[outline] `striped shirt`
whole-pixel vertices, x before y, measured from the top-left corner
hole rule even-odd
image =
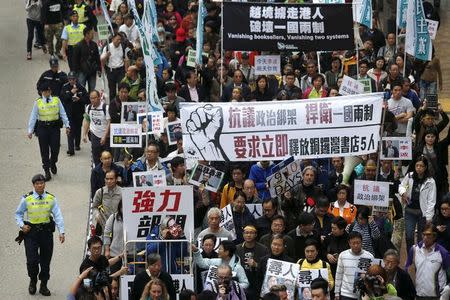
[[[357,272],[360,259],[373,259],[374,257],[370,252],[363,250],[357,255],[355,254],[350,249],[344,251],[339,254],[335,282],[335,294],[356,299],[358,297],[356,293],[353,293],[354,289],[355,273]]]

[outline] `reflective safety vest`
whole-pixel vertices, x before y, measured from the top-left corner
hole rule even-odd
[[[39,121],[54,121],[59,120],[60,116],[59,115],[59,98],[57,97],[52,97],[50,102],[48,103],[41,98],[40,97],[37,101],[38,111],[38,117]]]
[[[74,5],[73,10],[77,11],[78,15],[78,21],[79,23],[83,23],[87,21],[89,19],[86,16],[86,4],[84,3],[83,2],[79,8],[77,4]]]
[[[72,24],[68,24],[70,25],[66,25],[67,37],[67,41],[68,45],[73,46],[77,44],[79,42],[84,38],[83,33],[83,31],[86,26],[83,24],[79,24],[75,27],[72,26]]]
[[[36,224],[49,223],[52,209],[55,203],[54,196],[48,193],[46,195],[43,199],[35,199],[32,192],[25,198],[27,210],[29,221],[32,224]]]

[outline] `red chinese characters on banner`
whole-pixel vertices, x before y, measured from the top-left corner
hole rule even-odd
[[[277,134],[273,135],[267,134],[261,137],[257,135],[245,136],[234,136],[234,150],[237,158],[245,159],[250,157],[253,158],[264,158],[285,157],[288,153],[288,141],[287,134]]]
[[[178,212],[181,196],[181,192],[173,192],[169,189],[165,189],[164,192],[159,193],[157,198],[155,198],[155,194],[152,190],[140,191],[135,191],[135,196],[133,199],[133,213],[148,212]],[[156,211],[153,209],[157,207]]]

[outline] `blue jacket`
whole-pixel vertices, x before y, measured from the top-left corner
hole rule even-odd
[[[183,267],[177,264],[177,260],[181,260],[184,264],[184,258],[189,257],[189,253],[188,242],[149,242],[146,247],[147,253],[159,253],[161,257],[161,261],[163,268],[163,270],[171,274],[183,274],[184,272]],[[148,240],[160,241],[161,239],[159,230],[161,226],[155,226],[147,237],[147,241]],[[179,238],[184,240],[184,237]]]
[[[130,169],[126,170],[126,176],[129,186],[132,186],[133,180],[132,173],[134,172],[138,172],[147,171],[146,157],[144,156],[139,158],[130,166]],[[157,165],[158,163],[158,170],[164,170],[167,178],[171,178],[171,173],[169,169],[163,164],[158,160]]]
[[[243,228],[248,225],[254,225],[255,223],[255,219],[249,210],[245,205],[244,207],[244,211],[241,213],[237,212],[233,210],[232,214],[236,233],[236,240],[234,240],[235,245],[236,244],[240,244],[244,241],[243,236]]]
[[[267,199],[271,198],[270,193],[270,192],[266,187],[266,179],[273,174],[272,169],[273,165],[272,163],[269,167],[265,169],[261,166],[260,162],[257,163],[251,166],[249,175],[249,179],[253,180],[257,189],[259,198],[263,201]]]

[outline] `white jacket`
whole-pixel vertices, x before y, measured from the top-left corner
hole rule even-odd
[[[432,221],[434,214],[434,209],[436,202],[436,184],[434,178],[428,177],[425,181],[420,188],[420,195],[419,199],[420,203],[420,207],[422,214],[426,219],[428,221]],[[406,195],[410,200],[413,184],[413,172],[409,172],[403,179],[399,187],[399,193],[401,196],[406,193]]]

